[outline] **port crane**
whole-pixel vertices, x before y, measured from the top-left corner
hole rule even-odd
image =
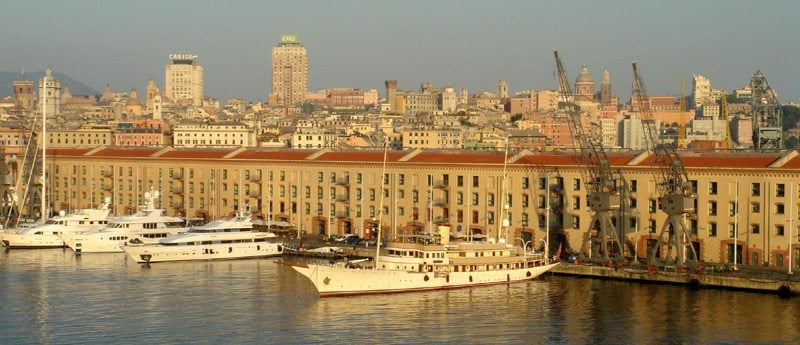
[[[686,215],[694,212],[697,196],[693,192],[684,164],[671,143],[661,143],[658,139],[659,130],[656,126],[650,106],[648,94],[636,62],[632,63],[634,75],[632,101],[637,101],[642,118],[642,127],[649,151],[653,156],[656,169],[655,178],[658,207],[667,214],[667,218],[658,235],[657,244],[649,254],[649,260],[651,264],[657,264],[660,258],[669,261],[673,260],[677,266],[684,267],[689,260],[698,261],[697,255],[684,219]],[[659,251],[666,248],[666,256]]]
[[[554,51],[561,99],[561,107],[565,109],[571,134],[574,141],[576,158],[580,168],[586,191],[587,202],[592,214],[588,230],[585,236],[582,247],[587,253],[588,259],[605,261],[622,258],[624,251],[620,240],[620,236],[612,219],[612,215],[620,210],[620,193],[618,187],[622,185],[620,175],[612,171],[611,165],[603,146],[601,137],[586,132],[580,118],[581,111],[574,102],[574,97],[558,51]]]
[[[761,71],[757,70],[751,79],[752,98],[751,101],[753,116],[752,115],[753,127],[753,144],[757,150],[779,150],[783,148],[782,122],[782,111],[774,90],[770,87]]]

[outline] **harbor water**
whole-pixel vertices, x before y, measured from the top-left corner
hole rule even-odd
[[[85,254],[76,258],[69,249],[0,251],[0,344],[402,344],[456,343],[461,344],[686,344],[733,343],[800,344],[800,299],[767,294],[711,289],[692,290],[685,287],[597,280],[548,275],[531,282],[457,290],[319,299],[310,282],[276,259],[167,263],[142,266],[120,254]]]

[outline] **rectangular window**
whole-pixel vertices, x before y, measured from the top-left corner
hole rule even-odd
[[[544,177],[540,177],[538,180],[538,189],[543,190],[547,189],[547,179]]]
[[[758,224],[751,224],[750,227],[750,232],[754,234],[759,234],[760,232],[760,225]]]
[[[375,201],[375,198],[376,194],[375,189],[369,189],[369,200],[371,201]]]
[[[572,208],[575,210],[580,210],[580,197],[573,197],[572,200]]]
[[[656,208],[657,204],[656,200],[652,199],[651,199],[649,200],[648,201],[648,212],[652,214],[656,213]]]
[[[578,216],[573,216],[572,219],[572,228],[575,229],[580,229],[580,217]]]
[[[463,187],[464,183],[464,177],[459,175],[458,177],[457,175],[457,187]]]
[[[529,221],[528,214],[526,213],[522,213],[521,216],[521,225],[524,227],[528,227],[529,225]]]
[[[398,177],[398,184],[400,185],[404,185],[404,174],[399,174]]]
[[[776,225],[775,228],[775,235],[780,236],[784,236],[784,226],[782,225]]]
[[[412,201],[415,203],[419,202],[419,192],[417,190],[413,190],[412,193]]]
[[[572,185],[573,191],[580,191],[580,179],[576,178],[574,180],[573,178]]]
[[[717,205],[716,201],[709,201],[708,204],[708,214],[711,216],[716,216],[717,214]]]
[[[456,195],[456,202],[458,205],[462,205],[463,203],[463,193],[461,192],[457,192]]]
[[[525,195],[522,195],[522,206],[523,208],[527,208],[529,204],[529,197],[526,193]]]
[[[324,176],[323,172],[318,172],[317,175],[317,182],[322,183],[323,181]],[[270,175],[270,180],[272,179],[271,176],[271,172]]]
[[[491,225],[495,224],[494,223],[494,212],[487,212],[487,223]]]
[[[729,238],[735,238],[736,236],[736,224],[731,223],[730,225],[729,223],[729,235],[728,233]]]
[[[638,186],[638,181],[636,180],[632,180],[629,182],[630,192],[634,193],[637,192]]]
[[[751,212],[754,213],[760,213],[760,204],[758,203],[752,203],[751,206]]]
[[[473,193],[472,196],[472,205],[475,206],[479,205],[479,198],[478,193]]]
[[[648,222],[648,232],[651,233],[655,233],[656,231],[656,221],[652,219],[651,218]]]
[[[490,193],[487,196],[487,206],[494,206],[494,194]]]
[[[697,180],[690,180],[691,189],[691,193],[696,194],[697,194],[697,188],[698,184]]]
[[[776,204],[775,205],[775,213],[780,215],[784,214],[784,209],[785,211],[784,204],[780,203]]]
[[[709,195],[717,195],[717,182],[710,182],[709,185]]]
[[[751,196],[760,196],[760,183],[752,183],[751,186]]]
[[[708,223],[708,236],[711,237],[716,237],[717,235],[717,224],[715,223]]]
[[[731,202],[730,204],[729,202],[729,216],[732,217],[736,216],[738,212],[737,213],[738,206],[735,202]]]
[[[785,195],[785,185],[781,183],[777,184],[776,185],[776,197],[784,197]]]
[[[477,176],[473,176],[472,180],[472,187],[477,188],[479,187],[479,177]]]

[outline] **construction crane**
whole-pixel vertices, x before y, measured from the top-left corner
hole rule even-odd
[[[783,148],[782,122],[782,111],[774,91],[770,87],[760,70],[757,70],[751,79],[752,99],[751,98],[753,129],[753,143],[756,150],[779,150]]]
[[[612,215],[620,210],[620,194],[618,188],[621,179],[619,174],[612,171],[612,167],[602,144],[601,136],[592,135],[584,130],[580,117],[581,112],[574,102],[574,97],[558,51],[554,51],[561,98],[561,105],[566,111],[571,134],[574,141],[576,158],[580,168],[586,191],[587,199],[592,215],[582,248],[586,250],[583,259],[603,261],[620,259],[624,253],[619,234],[612,220]]]
[[[694,212],[697,197],[693,192],[684,164],[674,148],[671,144],[660,143],[657,137],[658,133],[649,103],[649,97],[642,79],[636,61],[632,64],[634,77],[632,98],[637,100],[642,118],[642,126],[649,150],[654,158],[654,164],[656,168],[655,179],[659,208],[667,214],[667,218],[659,233],[657,244],[649,255],[650,264],[656,264],[661,260],[672,261],[680,267],[684,267],[689,260],[697,261],[698,258],[684,220],[684,216]],[[666,256],[659,252],[666,247]]]
[[[685,118],[686,107],[685,100],[685,80],[682,80],[681,85],[681,94],[680,98],[679,103],[680,118],[678,126],[678,136],[677,149],[681,150],[686,148],[686,126],[688,122]]]

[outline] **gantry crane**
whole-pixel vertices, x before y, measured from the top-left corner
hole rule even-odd
[[[586,191],[588,206],[593,214],[589,223],[589,227],[584,239],[582,249],[590,260],[600,260],[604,261],[621,258],[624,254],[619,234],[612,220],[612,214],[620,210],[620,194],[618,188],[621,184],[619,174],[612,171],[611,165],[603,146],[601,137],[585,132],[580,117],[580,111],[574,101],[572,91],[558,51],[554,51],[558,76],[562,107],[566,110],[571,134],[574,141],[576,158],[580,168]]]
[[[649,97],[642,79],[636,61],[633,65],[634,77],[632,99],[637,100],[642,118],[642,126],[649,150],[653,156],[656,168],[655,179],[659,208],[667,214],[667,218],[659,233],[657,244],[649,255],[651,264],[656,264],[662,259],[669,261],[674,261],[677,266],[684,267],[688,261],[697,261],[697,256],[684,220],[684,216],[694,211],[697,197],[693,192],[684,164],[671,143],[667,144],[661,143],[658,139],[658,131],[650,108]],[[666,247],[666,255],[659,252]]]
[[[678,127],[678,138],[677,147],[680,151],[686,148],[686,133],[688,121],[685,117],[686,108],[685,99],[685,80],[682,80],[681,90],[681,94],[679,102],[679,109],[680,115]]]
[[[751,79],[752,98],[751,101],[753,116],[752,115],[753,127],[753,141],[754,147],[758,150],[779,150],[783,148],[782,122],[782,111],[774,91],[770,87],[760,70],[757,70]]]

